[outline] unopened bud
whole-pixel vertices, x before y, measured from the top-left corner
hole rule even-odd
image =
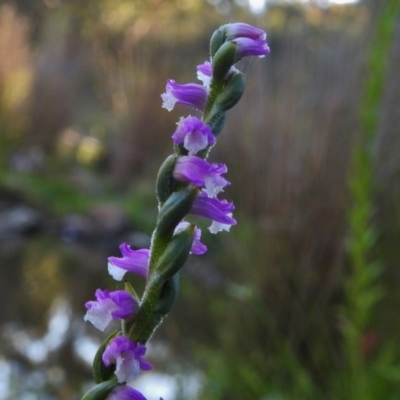
[[[159,212],[155,234],[155,239],[162,238],[169,241],[172,236],[175,229],[179,222],[189,213],[193,203],[199,194],[199,190],[196,188],[191,187],[172,193],[164,203]]]
[[[155,269],[155,275],[164,279],[168,279],[177,273],[184,265],[190,253],[194,238],[194,225],[190,224],[187,228],[174,235],[162,255],[158,260]]]
[[[234,42],[225,42],[219,49],[215,54],[212,60],[212,69],[213,79],[218,81],[223,80],[235,62],[236,58],[237,46]]]
[[[232,74],[228,82],[219,95],[218,95],[214,104],[214,107],[217,107],[221,110],[226,111],[236,105],[241,98],[244,91],[245,85],[245,76],[240,72],[236,71],[236,72]]]
[[[97,351],[93,361],[93,377],[95,382],[99,384],[106,381],[110,380],[114,373],[115,369],[115,365],[111,365],[108,367],[105,366],[102,360],[102,356],[106,347],[110,341],[112,339],[120,333],[120,331],[116,331],[109,335],[102,343]]]
[[[163,204],[173,192],[175,188],[176,180],[173,178],[172,173],[174,169],[177,157],[176,155],[170,155],[163,163],[160,168],[158,172],[156,183],[156,193],[159,203]]]
[[[116,380],[108,380],[97,385],[86,393],[82,398],[82,400],[106,400],[111,391],[115,388],[118,384]]]
[[[219,49],[225,41],[225,34],[220,28],[215,31],[211,37],[210,42],[210,54],[213,58],[215,54]]]

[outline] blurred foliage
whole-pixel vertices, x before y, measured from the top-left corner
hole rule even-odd
[[[151,232],[157,212],[153,185],[159,164],[171,152],[170,136],[183,109],[168,113],[159,106],[167,77],[184,83],[195,80],[195,66],[207,58],[209,34],[222,23],[241,20],[266,28],[272,53],[267,59],[240,63],[248,81],[243,101],[228,115],[228,122],[211,159],[228,164],[231,185],[225,195],[235,203],[238,224],[231,233],[212,237],[204,230],[203,238],[210,250],[206,257],[192,257],[182,275],[182,297],[154,340],[168,344],[171,357],[153,359],[158,368],[172,374],[201,371],[204,381],[198,399],[349,399],[394,399],[399,397],[399,324],[398,318],[400,273],[398,269],[400,231],[398,134],[400,97],[399,62],[399,13],[396,0],[384,2],[363,1],[356,5],[321,8],[314,5],[270,5],[265,14],[253,16],[236,1],[170,0],[87,0],[84,6],[77,0],[12,0],[0,5],[0,200],[1,212],[20,202],[41,211],[47,231],[20,240],[5,234],[0,243],[2,270],[1,291],[13,310],[3,310],[4,329],[18,326],[17,338],[45,336],[51,305],[59,295],[67,297],[71,305],[70,327],[64,342],[41,363],[31,362],[8,337],[0,352],[17,370],[16,377],[43,372],[38,389],[16,380],[14,398],[39,391],[35,398],[71,399],[78,395],[90,371],[75,349],[80,340],[94,331],[82,324],[83,304],[98,287],[110,285],[104,267],[107,256],[117,254],[120,241],[143,240]],[[107,230],[115,215],[100,206],[115,205],[130,226],[119,231]],[[65,224],[71,220],[85,231],[82,237]],[[24,309],[23,296],[29,296],[32,308]]]
[[[389,0],[381,12],[377,23],[375,37],[369,51],[368,68],[363,98],[360,105],[360,125],[362,132],[360,140],[354,147],[354,154],[352,170],[350,178],[350,191],[352,203],[349,212],[349,222],[350,236],[347,244],[349,256],[350,271],[345,283],[346,302],[342,308],[344,343],[347,354],[346,365],[343,371],[348,383],[341,388],[342,398],[352,398],[375,399],[397,397],[387,389],[394,382],[399,385],[399,375],[387,381],[381,377],[379,386],[373,377],[379,375],[380,357],[374,362],[365,363],[365,355],[375,344],[377,333],[374,326],[374,315],[378,303],[386,291],[380,281],[382,270],[381,261],[377,258],[377,229],[374,214],[375,193],[374,188],[374,167],[376,160],[376,154],[374,150],[378,134],[379,110],[386,81],[387,60],[386,55],[391,51],[397,19],[400,15],[400,3]],[[383,363],[386,368],[390,366],[395,371],[400,372],[399,366],[386,359]]]

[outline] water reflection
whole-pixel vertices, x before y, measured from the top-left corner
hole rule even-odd
[[[0,260],[1,266],[0,301],[7,306],[0,309],[2,323],[0,352],[1,356],[0,372],[2,385],[0,389],[0,399],[70,399],[79,398],[83,382],[91,380],[91,375],[88,360],[82,360],[75,350],[77,341],[88,329],[82,319],[83,303],[88,294],[102,279],[95,251],[92,257],[88,251],[85,258],[81,258],[82,250],[76,245],[66,244],[54,237],[41,235],[37,237],[15,237],[4,240],[0,243]]]
[[[50,310],[47,331],[43,337],[38,339],[26,331],[16,329],[12,326],[8,326],[8,332],[10,337],[10,341],[16,351],[18,351],[21,355],[26,357],[33,363],[40,363],[46,360],[50,352],[58,349],[62,344],[66,338],[66,334],[70,326],[70,318],[71,310],[66,300],[61,298],[56,298],[53,302]]]
[[[106,258],[119,250],[117,244],[123,241],[145,245],[148,238],[129,229],[113,239],[91,236],[80,224],[75,224],[76,235],[65,237],[66,228],[71,229],[71,218],[63,218],[62,222],[42,220],[35,231],[14,229],[12,235],[4,235],[0,243],[0,263],[1,267],[0,300],[5,307],[0,308],[1,327],[0,360],[0,400],[18,399],[23,400],[49,400],[80,399],[83,393],[92,386],[91,365],[95,353],[105,335],[83,321],[84,303],[93,296],[96,288],[116,287],[116,283],[109,278],[106,272]],[[151,400],[157,400],[162,396],[169,400],[177,398],[194,399],[200,388],[201,376],[197,373],[186,376],[161,374],[154,372],[145,375],[133,384]],[[151,341],[148,355],[157,354],[153,359],[171,366],[172,352],[161,342]],[[143,282],[139,280],[135,285],[140,288]],[[109,330],[116,329],[116,325]]]
[[[172,376],[165,374],[152,372],[152,373],[144,375],[135,383],[135,387],[145,395],[148,400],[157,400],[161,397],[165,399],[175,399],[178,397],[184,399],[196,399],[201,387],[202,379],[201,374],[194,372],[187,376],[179,375]]]

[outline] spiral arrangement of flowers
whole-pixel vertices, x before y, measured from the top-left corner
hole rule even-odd
[[[237,221],[233,218],[234,204],[217,197],[229,183],[223,176],[228,171],[225,164],[209,163],[206,159],[224,125],[227,110],[231,109],[241,98],[245,85],[245,76],[234,65],[244,57],[251,56],[263,57],[270,52],[264,31],[244,23],[234,23],[221,26],[213,33],[210,43],[210,59],[197,67],[197,77],[202,83],[179,84],[172,80],[168,80],[165,93],[161,95],[163,102],[162,107],[170,111],[177,105],[189,106],[201,112],[201,118],[189,115],[181,118],[172,137],[174,153],[168,157],[160,167],[156,182],[156,191],[159,207],[157,223],[152,235],[150,249],[133,249],[126,243],[120,244],[121,257],[108,257],[108,272],[116,281],[122,281],[126,273],[138,274],[146,280],[144,292],[140,297],[129,282],[125,280],[123,289],[112,291],[98,289],[95,294],[96,300],[86,302],[87,312],[84,319],[103,332],[112,320],[120,320],[122,327],[107,338],[99,348],[93,363],[93,374],[96,385],[81,400],[145,400],[144,395],[129,385],[143,372],[152,369],[152,365],[145,359],[146,344],[174,304],[178,295],[179,273],[190,254],[201,255],[208,249],[201,241],[201,229],[190,221],[190,214],[210,219],[209,231],[214,234],[224,230],[228,231]]]

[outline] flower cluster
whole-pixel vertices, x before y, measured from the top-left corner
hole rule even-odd
[[[172,136],[174,154],[168,157],[160,168],[157,179],[156,190],[159,203],[159,214],[149,249],[132,249],[126,242],[120,245],[121,257],[108,257],[108,272],[117,281],[121,281],[128,272],[139,275],[147,281],[141,299],[126,279],[124,290],[111,291],[98,289],[95,294],[96,300],[87,302],[85,320],[91,322],[97,329],[104,331],[113,320],[121,321],[121,329],[111,334],[101,346],[93,362],[93,373],[97,386],[85,395],[83,400],[126,400],[130,399],[147,400],[141,393],[127,385],[145,371],[152,370],[152,365],[144,358],[146,351],[146,343],[176,301],[178,286],[178,274],[190,254],[202,255],[208,250],[201,240],[201,229],[190,221],[191,215],[208,219],[212,222],[208,229],[212,233],[229,230],[237,221],[233,218],[234,204],[217,197],[231,183],[224,178],[228,167],[224,164],[211,163],[206,160],[224,124],[226,111],[234,106],[239,101],[244,89],[245,77],[234,65],[242,58],[248,56],[265,56],[269,51],[264,31],[244,23],[222,25],[213,35],[210,44],[210,59],[197,67],[197,77],[202,83],[179,84],[172,80],[168,80],[165,93],[161,95],[163,102],[162,106],[170,111],[178,104],[194,108],[201,116],[189,115],[180,119]]]

